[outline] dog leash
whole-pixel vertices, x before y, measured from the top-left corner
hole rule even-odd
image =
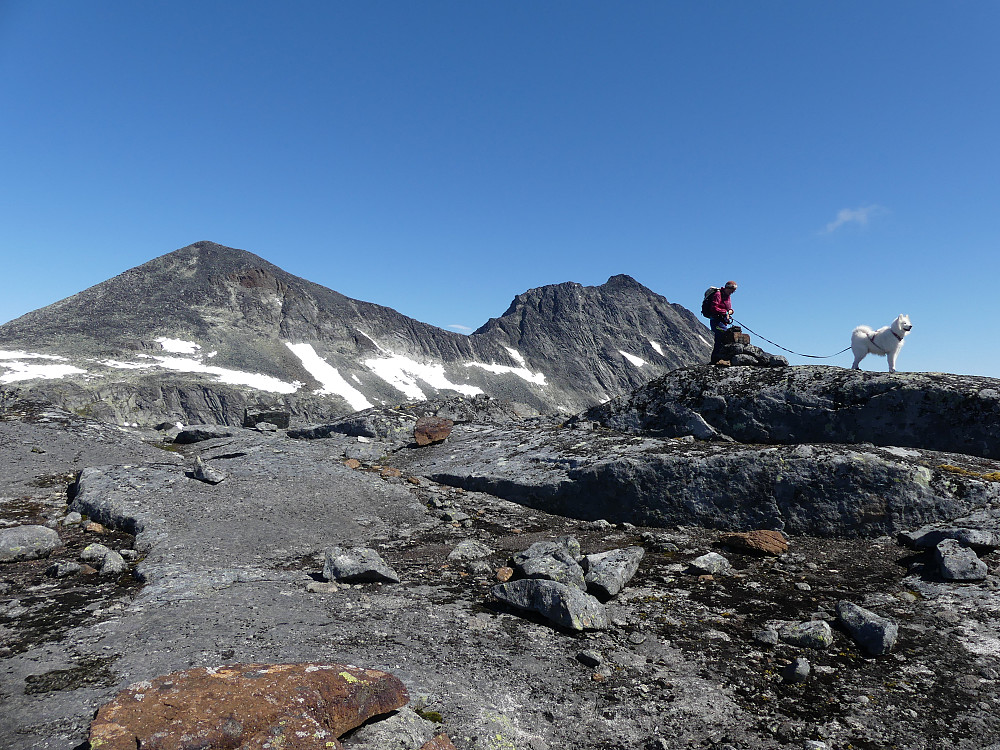
[[[733,322],[737,324],[742,328],[752,333],[759,338],[780,349],[789,353],[808,358],[823,359],[835,357],[850,350],[852,346],[849,346],[835,354],[823,356],[799,353],[781,346],[756,332],[741,322],[733,319]]]

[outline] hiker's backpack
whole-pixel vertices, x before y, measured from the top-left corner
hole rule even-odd
[[[705,292],[702,304],[701,312],[704,317],[711,318],[717,314],[711,304],[712,297],[715,293],[720,291],[719,287],[710,286]]]

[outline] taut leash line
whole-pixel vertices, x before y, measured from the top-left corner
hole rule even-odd
[[[835,354],[823,356],[799,353],[781,346],[756,332],[741,322],[734,319],[733,322],[737,324],[742,328],[752,333],[759,338],[782,350],[797,356],[820,359],[831,358],[839,355],[850,350],[852,346],[849,346]]]

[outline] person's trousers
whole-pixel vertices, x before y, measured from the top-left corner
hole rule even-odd
[[[714,346],[711,358],[712,365],[723,358],[722,353],[725,345],[723,342],[723,335],[729,330],[730,326],[727,318],[712,318],[710,322],[710,327],[714,335]]]

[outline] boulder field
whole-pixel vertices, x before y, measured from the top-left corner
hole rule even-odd
[[[0,743],[13,750],[99,747],[104,732],[145,747],[170,731],[263,747],[278,741],[366,749],[714,748],[746,750],[880,748],[1000,748],[1000,666],[997,562],[1000,466],[990,448],[995,380],[941,375],[876,375],[822,367],[761,369],[736,366],[677,370],[627,398],[575,417],[520,418],[494,400],[468,399],[368,410],[328,424],[278,426],[272,420],[219,432],[123,429],[90,421],[37,401],[8,398],[0,411],[0,507],[12,540],[45,537],[33,553],[13,553],[0,564]],[[420,447],[413,430],[421,416],[453,421],[447,436]],[[198,705],[202,726],[176,724],[170,705]],[[247,695],[279,687],[260,707],[248,707]],[[344,722],[325,706],[360,707]],[[121,718],[147,698],[156,709]],[[365,693],[369,679],[387,690]]]

